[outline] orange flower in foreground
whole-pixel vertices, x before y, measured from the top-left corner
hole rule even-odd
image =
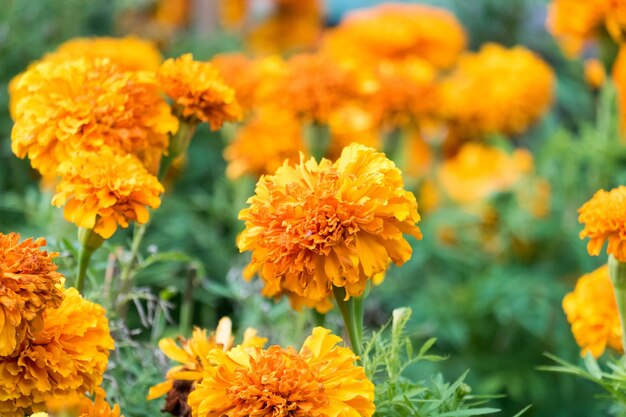
[[[61,303],[63,295],[58,287],[64,278],[57,271],[57,267],[52,261],[57,254],[41,250],[46,244],[45,239],[41,238],[34,240],[30,238],[19,243],[20,234],[11,233],[7,235],[0,233],[0,359],[14,353],[25,339],[31,336],[32,332],[40,330],[42,326],[42,315],[45,309],[57,308]]]
[[[147,171],[137,158],[131,155],[115,155],[104,152],[99,154],[93,153],[80,154],[73,159],[62,164],[59,168],[61,179],[51,203],[58,207],[65,205],[64,213],[65,218],[81,227],[93,230],[106,239],[113,235],[118,225],[126,229],[130,222],[146,223],[150,217],[147,207],[156,208],[160,206],[160,195],[164,190],[158,179]]]
[[[183,117],[209,123],[212,130],[218,130],[224,122],[241,120],[242,111],[235,97],[235,91],[226,84],[216,68],[207,62],[194,61],[191,54],[186,54],[176,59],[168,59],[162,64],[157,73],[157,79],[165,93],[172,99]]]
[[[584,228],[580,233],[580,239],[590,238],[587,247],[588,253],[593,256],[599,255],[605,242],[608,240],[608,245],[607,252],[612,255],[621,262],[626,262],[626,186],[620,186],[609,191],[600,190],[596,192],[594,196],[579,209],[579,222],[584,224]]]
[[[475,143],[466,143],[456,156],[443,162],[438,171],[437,177],[440,184],[449,198],[458,203],[465,204],[480,203],[494,194],[509,190],[522,178],[532,172],[533,166],[532,154],[526,149],[516,149],[510,154],[501,149]]]
[[[65,298],[59,308],[46,310],[43,316],[43,328],[34,333],[29,343],[13,356],[0,358],[0,414],[4,417],[21,417],[31,410],[35,412],[44,410],[46,401],[66,396],[82,395],[86,392],[93,392],[102,380],[102,376],[107,366],[109,352],[114,347],[104,309],[100,306],[82,298],[74,288],[65,289]]]
[[[376,63],[382,60],[402,61],[407,58],[419,58],[424,60],[438,68],[447,68],[453,65],[460,53],[464,50],[466,43],[466,35],[462,27],[454,15],[444,9],[424,5],[394,3],[396,4],[385,4],[349,13],[336,29],[329,31],[324,41],[323,50],[342,62],[355,62]]]
[[[321,417],[353,416],[370,417],[374,412],[374,386],[367,378],[363,368],[354,365],[356,357],[350,349],[336,345],[342,340],[326,329],[317,326],[306,340],[299,352],[292,348],[285,349],[278,346],[272,346],[266,350],[248,350],[237,347],[227,353],[217,349],[211,352],[208,359],[216,366],[205,369],[202,380],[188,398],[193,417],[247,417],[252,415],[282,417],[302,416]]]
[[[324,158],[319,164],[313,159],[305,161],[303,155],[299,164],[292,166],[286,164],[279,168],[274,175],[262,177],[257,184],[256,195],[248,200],[249,207],[240,212],[239,218],[245,221],[246,228],[238,238],[239,251],[252,250],[252,261],[243,273],[248,279],[258,272],[265,283],[264,295],[276,296],[285,291],[310,299],[313,303],[322,301],[332,292],[332,286],[345,288],[347,297],[361,295],[369,279],[388,268],[390,260],[400,266],[410,258],[412,250],[402,233],[421,238],[421,233],[416,224],[420,219],[414,195],[404,190],[401,173],[383,153],[359,144],[352,144],[344,149],[340,158],[334,164]]]
[[[567,294],[563,300],[563,307],[577,343],[581,348],[581,357],[589,353],[596,358],[602,355],[607,346],[618,351],[623,351],[621,339],[622,333],[617,305],[612,284],[609,275],[608,266],[604,265],[592,272],[583,276],[579,279],[573,292]]]
[[[166,356],[181,364],[172,368],[167,372],[165,381],[150,388],[147,399],[152,400],[167,394],[167,398],[164,410],[173,414],[175,410],[185,410],[179,415],[191,415],[187,402],[187,396],[194,389],[197,382],[201,380],[205,368],[213,365],[207,362],[209,353],[214,349],[228,351],[232,348],[234,339],[231,332],[232,328],[232,323],[229,318],[223,318],[219,321],[216,331],[207,337],[205,330],[195,328],[190,339],[178,338],[178,343],[170,338],[160,340],[159,347]],[[250,328],[245,331],[242,346],[247,348],[254,347],[262,348],[268,339],[257,337],[255,329]]]
[[[105,146],[117,153],[134,153],[151,169],[160,161],[161,155],[168,147],[168,133],[177,130],[178,120],[171,115],[169,106],[162,98],[153,76],[148,73],[123,71],[107,59],[80,59],[65,62],[43,62],[32,67],[19,76],[16,87],[17,101],[14,114],[15,122],[12,133],[12,150],[20,158],[28,156],[33,167],[45,175],[54,173],[59,163],[71,159],[77,152],[90,151],[98,152]]]
[[[287,160],[293,162],[297,160],[300,152],[305,151],[303,126],[293,114],[277,109],[262,109],[255,118],[239,129],[234,139],[224,151],[224,157],[229,162],[226,173],[229,178],[236,178],[246,174],[250,174],[258,176],[274,172],[279,167]]]
[[[444,105],[444,112],[459,135],[470,138],[498,133],[512,135],[523,133],[548,110],[553,100],[555,81],[554,72],[542,59],[529,50],[521,46],[508,49],[496,44],[485,44],[478,53],[466,53],[460,60],[455,70],[443,84],[442,90]]]

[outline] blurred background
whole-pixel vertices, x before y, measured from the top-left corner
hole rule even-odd
[[[555,71],[557,78],[555,101],[549,113],[525,133],[509,138],[494,138],[510,149],[521,147],[533,153],[533,178],[488,197],[492,216],[478,215],[457,204],[443,204],[422,214],[423,241],[413,242],[414,256],[408,264],[389,272],[383,285],[374,288],[366,306],[366,319],[371,329],[386,322],[393,308],[406,305],[415,311],[411,323],[418,344],[430,337],[437,337],[436,351],[450,358],[415,370],[417,378],[427,379],[438,370],[452,380],[469,368],[468,382],[475,393],[497,395],[490,403],[502,409],[501,416],[511,416],[528,404],[534,404],[526,415],[541,417],[601,416],[610,412],[602,401],[595,400],[596,389],[581,380],[536,370],[551,362],[542,353],[550,352],[575,363],[581,358],[560,303],[566,293],[572,290],[578,277],[600,265],[604,259],[590,259],[578,234],[577,208],[599,188],[609,188],[626,181],[623,151],[614,150],[619,121],[614,90],[591,88],[584,75],[584,56],[566,58],[545,25],[547,0],[434,0],[420,2],[451,10],[468,33],[469,49],[475,51],[488,41],[507,46],[524,45],[542,57]],[[323,29],[336,26],[347,12],[383,2],[359,0],[328,0],[301,24],[312,21],[312,34],[299,27],[303,37],[286,46],[283,34],[294,31],[294,27],[264,31],[261,23],[273,19],[271,1],[203,0],[3,0],[0,10],[0,232],[18,231],[24,236],[47,236],[51,247],[62,252],[60,262],[71,262],[75,229],[63,221],[61,211],[49,205],[50,195],[26,160],[20,160],[11,153],[8,83],[15,75],[63,42],[76,37],[133,35],[156,42],[165,57],[192,51],[196,59],[209,59],[219,52],[246,51],[257,54],[285,54],[312,48]],[[292,312],[287,302],[267,300],[259,296],[259,283],[244,283],[240,276],[247,257],[238,253],[234,241],[242,226],[236,216],[254,190],[255,176],[227,179],[223,153],[227,140],[201,126],[184,168],[155,216],[145,241],[145,252],[158,255],[161,248],[174,248],[185,256],[154,257],[140,274],[127,345],[118,343],[117,367],[126,367],[128,381],[140,388],[159,380],[163,369],[141,358],[137,346],[176,332],[179,301],[192,289],[194,324],[211,328],[221,316],[230,314],[239,329],[252,325],[274,342],[299,344],[310,321]],[[141,394],[122,393],[123,382],[108,393],[121,402],[127,416],[148,415],[159,408],[146,409]],[[524,203],[545,196],[541,215],[533,214]],[[118,232],[109,246],[128,244],[132,231]],[[421,208],[425,194],[422,180],[413,184]],[[107,260],[103,254],[96,267],[104,270]]]

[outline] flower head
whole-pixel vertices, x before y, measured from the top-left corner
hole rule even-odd
[[[147,207],[156,208],[160,206],[160,194],[165,190],[157,178],[146,170],[139,160],[132,155],[117,155],[104,152],[99,154],[93,153],[82,153],[58,167],[61,178],[51,203],[57,207],[65,206],[64,215],[67,220],[87,229],[92,229],[101,236],[106,239],[113,235],[118,225],[125,228],[132,222],[145,223],[150,216]]]
[[[43,316],[43,328],[33,334],[32,338],[15,355],[0,358],[0,414],[4,417],[23,417],[28,410],[42,411],[47,401],[56,398],[93,392],[102,380],[102,376],[107,367],[109,351],[114,347],[104,309],[100,306],[82,298],[74,288],[65,289],[65,297],[59,308],[46,310]]]
[[[93,400],[83,394],[74,394],[67,396],[58,396],[46,401],[46,407],[49,412],[53,412],[55,416],[59,413],[61,415],[69,415],[77,417],[122,417],[119,405],[116,404],[112,407],[106,400],[106,393],[102,387],[96,387]]]
[[[208,358],[215,366],[205,369],[202,380],[188,398],[193,417],[218,417],[226,415],[233,417],[246,417],[252,415],[282,417],[327,417],[343,415],[369,417],[374,413],[374,385],[367,379],[363,368],[354,365],[356,357],[350,349],[337,346],[341,339],[331,334],[329,330],[317,326],[306,340],[299,352],[292,348],[284,349],[278,346],[272,346],[266,350],[246,350],[238,347],[229,352],[214,349]]]
[[[262,177],[257,184],[256,195],[248,200],[249,207],[240,212],[239,218],[245,221],[246,228],[238,238],[239,250],[252,250],[252,260],[244,273],[248,279],[258,272],[265,283],[264,294],[275,297],[285,291],[309,298],[313,303],[322,301],[332,292],[332,286],[345,287],[347,297],[362,294],[368,279],[387,269],[391,260],[400,266],[410,258],[412,250],[402,233],[421,238],[421,233],[416,224],[420,220],[414,195],[404,190],[401,173],[384,154],[360,144],[352,144],[344,149],[340,158],[334,164],[324,158],[319,164],[313,159],[305,161],[303,156],[296,166],[282,165],[274,175]]]
[[[618,351],[623,349],[621,339],[622,333],[617,305],[612,284],[609,277],[608,265],[604,265],[592,272],[583,276],[579,279],[573,292],[567,294],[563,300],[563,308],[566,314],[576,341],[581,348],[581,357],[589,353],[596,358],[602,355],[607,346]]]
[[[79,59],[61,62],[42,62],[30,68],[18,78],[15,92],[18,96],[14,114],[15,122],[12,133],[12,150],[20,158],[28,156],[33,167],[45,175],[54,173],[60,163],[73,157],[78,152],[91,151],[98,152],[105,146],[117,153],[134,153],[149,167],[154,170],[168,146],[168,133],[176,130],[179,122],[171,115],[169,106],[161,97],[153,76],[149,73],[123,71],[108,59]]]
[[[605,242],[608,241],[608,245],[607,252],[615,257],[621,262],[626,262],[626,186],[620,186],[609,191],[600,190],[596,192],[594,196],[579,209],[579,222],[584,224],[584,228],[580,233],[580,239],[589,238],[587,246],[588,253],[593,256],[599,255]]]
[[[155,399],[167,394],[166,406],[164,410],[176,415],[190,415],[187,403],[187,397],[201,379],[205,368],[213,365],[208,362],[208,355],[214,349],[228,351],[232,348],[234,339],[232,335],[232,322],[226,316],[219,321],[216,331],[211,333],[208,338],[205,330],[195,328],[190,339],[179,337],[177,342],[171,338],[163,339],[159,342],[159,347],[166,356],[180,364],[170,369],[166,375],[166,381],[151,387],[147,398],[150,400]],[[242,346],[247,348],[252,347],[262,348],[268,339],[257,337],[255,329],[250,328],[245,331]],[[183,411],[178,414],[174,413],[176,410]]]
[[[401,61],[408,58],[419,58],[438,68],[447,68],[454,64],[459,54],[464,50],[466,43],[466,35],[462,27],[454,15],[444,9],[423,5],[394,3],[381,5],[349,13],[336,29],[330,31],[324,40],[323,49],[340,61],[374,63],[382,60]]]
[[[63,295],[58,286],[62,283],[63,278],[52,261],[56,255],[40,249],[47,244],[44,238],[34,240],[30,238],[19,243],[20,234],[11,233],[7,235],[0,233],[0,358],[9,356],[19,349],[23,341],[31,336],[32,332],[39,330],[42,326],[42,315],[45,309],[56,308],[61,304]]]
[[[507,49],[496,44],[486,44],[478,53],[467,53],[462,57],[453,73],[443,84],[442,89],[444,112],[458,134],[464,137],[478,137],[498,133],[511,135],[523,133],[547,111],[553,99],[555,79],[553,71],[541,58],[522,46]]]
[[[176,59],[168,59],[162,64],[157,73],[157,79],[165,93],[173,100],[184,118],[190,118],[209,123],[212,130],[218,130],[224,122],[241,120],[242,111],[235,97],[235,91],[226,84],[216,68],[207,62],[194,61],[191,54],[186,54]]]

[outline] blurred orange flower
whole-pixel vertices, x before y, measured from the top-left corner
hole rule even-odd
[[[60,396],[49,399],[46,403],[47,411],[53,413],[53,416],[59,415],[63,416],[88,417],[124,417],[121,413],[120,407],[116,404],[112,407],[106,400],[106,393],[102,387],[96,387],[93,400],[83,394],[75,394],[68,396]],[[44,417],[48,417],[48,413],[42,413]]]
[[[93,392],[102,380],[102,376],[107,367],[109,352],[114,347],[104,309],[100,306],[82,298],[75,288],[65,289],[65,297],[59,308],[46,310],[43,316],[43,328],[33,334],[32,339],[17,353],[11,356],[0,358],[0,414],[4,417],[23,417],[28,411],[36,412],[45,410],[47,401],[57,398],[83,394],[88,391]]]
[[[273,410],[272,416],[281,417],[307,415],[319,417],[333,417],[341,415],[359,417],[371,417],[374,412],[374,386],[367,378],[363,368],[353,365],[357,358],[349,348],[336,346],[342,340],[323,327],[316,327],[305,341],[299,353],[293,348],[284,349],[279,346],[272,346],[266,350],[248,350],[237,347],[229,352],[214,349],[209,356],[209,361],[215,365],[204,369],[202,380],[188,398],[193,417],[220,417],[226,415],[233,417],[245,417],[257,414],[263,410]]]
[[[83,228],[92,229],[106,240],[113,235],[118,225],[124,228],[128,227],[130,222],[146,223],[150,217],[147,207],[156,208],[160,206],[160,195],[164,190],[158,179],[147,171],[138,159],[131,155],[118,155],[102,152],[100,153],[83,153],[64,163],[59,167],[60,180],[51,203],[57,207],[64,206],[65,219]]]
[[[442,90],[445,116],[449,119],[456,134],[466,138],[473,138],[497,133],[509,135],[521,134],[547,112],[553,100],[555,83],[555,73],[543,60],[525,47],[519,46],[509,49],[496,44],[485,44],[478,53],[466,53],[460,60],[455,70],[443,83]]]
[[[264,294],[268,296],[278,296],[284,291],[310,299],[312,303],[321,302],[331,293],[333,286],[345,288],[346,297],[360,295],[365,288],[367,281],[377,274],[386,270],[391,260],[400,266],[410,258],[412,250],[402,233],[421,238],[421,231],[415,224],[420,220],[414,195],[404,190],[401,173],[383,153],[359,144],[352,144],[344,149],[340,158],[334,164],[324,158],[319,164],[313,159],[305,161],[303,156],[296,166],[282,165],[274,175],[262,177],[257,184],[256,195],[248,200],[249,207],[240,212],[239,218],[245,221],[246,228],[238,238],[239,251],[252,250],[252,260],[243,274],[250,279],[257,271],[265,283]]]
[[[626,262],[626,186],[620,186],[609,191],[598,190],[590,200],[583,204],[578,211],[579,215],[578,219],[580,223],[584,224],[584,228],[580,233],[580,239],[589,238],[587,246],[588,253],[593,256],[599,255],[605,242],[608,241],[608,245],[607,252],[612,255],[621,262]]]
[[[621,339],[622,333],[617,305],[612,284],[609,275],[608,266],[604,265],[592,272],[584,275],[579,279],[573,292],[567,294],[563,300],[563,308],[566,314],[576,341],[581,348],[581,357],[590,354],[596,358],[603,354],[607,346],[621,352],[623,349]]]
[[[337,28],[329,31],[322,44],[323,50],[342,62],[376,63],[382,60],[402,61],[407,58],[419,58],[438,68],[447,68],[453,65],[459,55],[465,48],[467,40],[464,30],[454,15],[444,9],[423,5],[394,3],[381,5],[353,12],[347,15]]]
[[[12,355],[21,346],[22,342],[43,326],[42,315],[45,309],[56,308],[61,304],[63,296],[62,292],[58,287],[64,279],[61,274],[57,272],[57,267],[52,260],[59,254],[53,253],[40,249],[46,245],[46,240],[42,238],[34,240],[30,238],[19,243],[20,235],[15,233],[4,234],[0,233],[0,358]]]
[[[184,118],[210,123],[211,130],[218,130],[224,122],[241,120],[242,111],[235,97],[235,91],[225,83],[219,72],[214,66],[207,62],[194,61],[191,54],[185,54],[176,59],[168,59],[162,64],[157,73],[157,80],[165,92],[175,102],[175,107]]]
[[[294,162],[298,160],[299,152],[305,152],[304,134],[301,122],[289,112],[274,108],[272,109],[261,109],[254,119],[249,122],[238,130],[233,140],[224,151],[224,156],[228,163],[226,174],[231,179],[237,178],[245,174],[249,174],[257,176],[272,173],[286,161]]]
[[[124,72],[108,59],[79,59],[65,62],[42,62],[30,68],[19,76],[15,89],[19,99],[15,104],[14,123],[12,134],[12,150],[20,158],[28,156],[33,167],[45,175],[54,173],[61,162],[71,159],[77,152],[88,151],[99,152],[104,146],[117,153],[132,153],[138,156],[151,170],[155,170],[168,145],[168,133],[176,131],[178,124],[177,119],[171,115],[169,106],[162,98],[153,76],[146,72]]]
[[[599,89],[602,87],[606,79],[606,71],[602,63],[597,59],[587,59],[584,63],[584,71],[585,79],[588,85],[594,90]]]

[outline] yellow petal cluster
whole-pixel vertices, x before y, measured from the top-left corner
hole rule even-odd
[[[33,167],[45,175],[53,174],[60,163],[70,159],[78,152],[90,151],[98,152],[105,147],[116,153],[133,153],[151,168],[168,146],[168,133],[177,130],[178,120],[171,115],[169,106],[161,97],[158,86],[150,73],[123,71],[108,59],[80,59],[61,62],[41,62],[20,75],[15,86],[17,98],[14,115],[15,122],[12,132],[12,150],[20,158],[28,156]]]
[[[626,5],[623,1],[605,0],[553,0],[549,6],[547,21],[548,30],[560,41],[565,52],[570,55],[578,55],[582,50],[585,42],[595,39],[604,29],[618,43],[623,41],[626,28]]]
[[[422,238],[416,223],[420,220],[414,195],[404,190],[401,173],[384,154],[360,144],[353,144],[345,148],[335,163],[325,159],[318,164],[313,158],[305,162],[303,155],[296,166],[282,165],[274,175],[262,177],[257,184],[256,195],[248,200],[249,207],[240,211],[239,218],[245,221],[245,229],[238,238],[239,250],[252,252],[252,260],[244,272],[246,279],[258,272],[265,284],[264,295],[277,296],[283,292],[296,294],[309,299],[314,303],[323,301],[331,292],[333,286],[345,288],[347,297],[361,294],[370,278],[387,269],[391,260],[399,266],[410,258],[412,250],[403,233]]]
[[[193,417],[246,417],[250,416],[297,417],[334,417],[338,416],[371,417],[374,412],[374,385],[367,379],[363,368],[354,365],[356,357],[350,349],[336,345],[342,340],[326,329],[317,326],[305,341],[299,352],[292,348],[285,349],[278,346],[272,346],[266,350],[248,350],[238,347],[227,353],[217,349],[211,352],[209,359],[215,366],[204,369],[202,380],[188,398]]]
[[[606,241],[608,241],[607,253],[611,254],[621,262],[626,262],[626,186],[620,186],[609,191],[601,190],[597,191],[592,198],[581,206],[578,211],[579,215],[578,219],[580,223],[584,224],[584,228],[580,233],[580,239],[589,238],[587,246],[588,253],[593,256],[599,255]]]
[[[21,346],[23,342],[42,327],[42,315],[45,309],[56,308],[62,303],[63,294],[58,287],[62,282],[63,278],[52,261],[57,254],[40,249],[46,245],[45,239],[41,238],[34,240],[30,238],[20,242],[19,234],[11,233],[7,235],[0,233],[0,360],[15,353]]]
[[[146,223],[150,217],[147,207],[156,208],[160,206],[160,196],[164,189],[156,177],[148,172],[138,159],[132,155],[117,155],[103,152],[99,154],[95,153],[81,153],[73,159],[62,164],[58,170],[62,177],[56,189],[56,193],[52,200],[52,204],[58,207],[65,206],[64,211],[65,219],[83,228],[92,229],[106,239],[113,235],[118,225],[126,229],[130,222]]]
[[[438,68],[448,68],[453,65],[460,53],[464,50],[466,43],[466,35],[462,27],[454,15],[443,9],[424,5],[392,3],[394,4],[384,4],[350,13],[344,19],[336,29],[329,31],[323,43],[322,49],[342,62],[376,63],[382,60],[400,61],[409,58],[419,58]]]
[[[469,52],[464,55],[451,75],[443,84],[442,91],[445,115],[450,121],[456,134],[465,138],[470,138],[493,134],[515,135],[523,133],[548,110],[553,100],[555,83],[555,76],[552,69],[539,57],[525,47],[519,46],[510,49],[494,44],[486,44],[476,53]]]
[[[15,355],[0,358],[0,414],[4,417],[23,417],[30,409],[34,412],[44,410],[46,401],[56,398],[93,392],[102,380],[102,376],[107,367],[109,351],[114,348],[104,309],[100,306],[82,298],[74,288],[65,289],[65,297],[59,308],[46,310],[43,316],[43,326]]]
[[[157,79],[163,90],[173,101],[183,117],[209,123],[212,130],[218,130],[224,122],[241,120],[242,111],[235,97],[235,91],[225,83],[222,77],[216,68],[207,62],[194,61],[191,54],[185,54],[176,59],[168,59],[162,64],[157,73]]]
[[[581,357],[590,354],[596,358],[602,355],[607,347],[619,351],[623,350],[621,339],[622,333],[617,305],[612,284],[609,275],[608,266],[604,265],[592,272],[580,277],[573,292],[567,294],[563,300],[563,307],[577,343],[581,348]]]

